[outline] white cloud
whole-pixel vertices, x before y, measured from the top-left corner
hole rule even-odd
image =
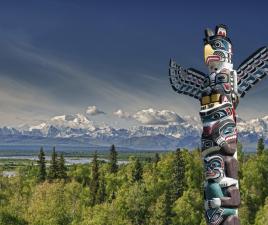
[[[133,116],[136,120],[143,124],[150,125],[164,125],[173,122],[183,122],[183,119],[176,114],[175,112],[167,110],[157,110],[152,108],[148,108],[150,109],[141,110],[135,113]]]
[[[131,117],[131,115],[130,114],[126,112],[121,109],[116,110],[118,111],[113,112],[113,115],[119,118],[124,119],[130,119]]]
[[[104,114],[106,113],[100,110],[95,106],[88,106],[87,111],[86,109],[86,114],[92,116],[98,115],[100,114]]]

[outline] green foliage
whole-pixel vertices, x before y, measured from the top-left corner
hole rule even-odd
[[[242,171],[243,165],[245,161],[245,153],[243,151],[243,146],[239,141],[237,144],[237,157],[239,165],[238,174],[239,179],[242,179],[243,178],[243,174]]]
[[[158,155],[151,161],[136,157],[130,157],[128,163],[118,166],[116,172],[111,172],[111,160],[107,163],[99,160],[96,151],[90,164],[68,166],[68,171],[65,165],[63,156],[58,157],[56,151],[53,151],[49,171],[50,181],[36,182],[40,176],[42,153],[37,165],[31,164],[24,166],[16,167],[17,176],[9,178],[1,176],[3,169],[0,165],[0,224],[7,225],[85,225],[157,225],[198,224],[205,225],[203,202],[203,164],[199,149],[191,151],[184,149]],[[246,155],[242,150],[242,145],[238,153],[241,174],[240,187],[242,198],[242,203],[239,213],[242,225],[266,225],[268,220],[268,151],[264,149],[261,155]]]
[[[103,174],[100,178],[100,183],[99,188],[97,192],[97,203],[101,203],[105,202],[106,198],[106,187],[104,175]]]
[[[49,180],[57,179],[58,177],[58,169],[57,154],[55,148],[56,147],[53,147],[53,151],[52,152],[50,165],[49,170],[48,176]]]
[[[203,198],[198,189],[189,189],[183,193],[183,196],[176,201],[174,207],[175,216],[173,219],[173,224],[187,225],[192,224],[200,224],[202,221],[204,212],[203,205]]]
[[[199,190],[201,194],[203,191],[203,187],[204,177],[203,172],[204,168],[203,167],[203,163],[201,155],[199,150],[197,149],[190,152],[185,150],[181,153],[183,153],[183,157],[185,161],[185,180],[186,178],[185,185],[186,185],[185,189],[190,189],[188,188]]]
[[[160,158],[159,153],[155,153],[154,161],[156,165],[160,160]]]
[[[172,201],[175,202],[177,198],[181,197],[182,196],[186,186],[185,173],[185,159],[184,159],[182,151],[179,149],[177,149],[175,153],[175,155],[173,163],[173,170],[171,175],[172,179],[171,186],[170,184],[171,191]]]
[[[67,168],[65,165],[65,160],[63,154],[59,154],[61,155],[59,157],[56,151],[54,146],[52,152],[50,165],[49,169],[48,176],[49,181],[52,181],[58,179],[62,179],[66,180],[68,178],[67,173]]]
[[[132,223],[122,216],[119,212],[119,210],[117,206],[114,202],[110,203],[105,203],[100,205],[96,205],[94,208],[86,209],[84,217],[82,223],[79,223],[79,225],[132,225]]]
[[[65,165],[65,160],[63,154],[61,154],[59,159],[57,159],[57,177],[58,179],[62,179],[66,180],[67,178],[67,167]]]
[[[73,178],[76,181],[80,183],[84,186],[89,186],[90,184],[90,180],[91,172],[90,167],[86,164],[84,165],[73,165],[70,169],[69,176]]]
[[[37,186],[34,192],[28,208],[27,217],[30,224],[35,225],[67,225],[71,223],[71,213],[69,207],[68,209],[68,204],[64,194],[64,184],[60,182],[55,182],[50,184],[48,183],[44,183]]]
[[[147,220],[148,210],[150,203],[150,196],[149,196],[147,191],[145,185],[141,183],[135,182],[130,186],[126,186],[122,187],[118,193],[116,200],[115,198],[115,203],[118,210],[119,215],[126,218],[128,222],[132,222],[129,224],[138,225],[143,224]]]
[[[28,224],[27,221],[26,221],[22,218],[17,217],[17,216],[10,213],[11,212],[6,212],[1,210],[0,213],[0,224],[3,225],[26,225]]]
[[[255,225],[268,225],[268,198],[267,196],[265,203],[265,205],[258,211],[255,222]]]
[[[92,166],[92,170],[91,175],[92,173],[92,179],[90,184],[91,198],[91,205],[95,205],[96,204],[98,200],[97,198],[97,194],[99,190],[99,165],[97,152],[96,151],[93,157]]]
[[[142,180],[143,170],[142,165],[139,159],[140,158],[136,158],[134,161],[134,163],[132,171],[132,180],[133,182],[137,182],[141,180]]]
[[[110,172],[112,173],[116,173],[118,169],[117,160],[117,156],[118,154],[115,148],[115,145],[112,145],[110,151],[109,161],[110,167]]]
[[[158,197],[156,203],[152,205],[151,206],[149,209],[149,214],[150,216],[148,220],[149,220],[149,224],[168,225],[172,224],[171,217],[172,219],[172,210],[171,195],[169,191],[170,190],[166,190],[159,198]]]
[[[262,155],[265,148],[264,139],[262,136],[261,138],[259,138],[257,145],[257,155]]]
[[[46,171],[46,169],[45,154],[43,148],[43,147],[40,148],[40,152],[38,156],[38,161],[37,161],[39,168],[37,177],[37,181],[40,182],[44,182],[46,179],[47,174]]]
[[[268,154],[266,150],[262,155],[255,155],[251,156],[243,166],[242,173],[243,171],[243,177],[241,180],[241,190],[243,202],[242,202],[248,209],[248,221],[253,224],[255,219],[255,216],[257,212],[264,203],[265,199],[268,195],[268,166],[267,168],[268,162]]]

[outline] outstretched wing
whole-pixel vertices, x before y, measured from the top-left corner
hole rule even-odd
[[[192,68],[190,68],[186,70],[181,67],[181,66],[177,65],[175,61],[171,60],[170,61],[169,76],[171,85],[174,91],[179,92],[177,93],[188,95],[195,98],[200,99],[201,97],[202,92],[204,84],[204,80],[206,79],[206,75],[203,73],[199,71]]]
[[[240,97],[244,97],[244,96],[248,91],[250,89],[259,81],[267,75],[268,75],[268,51],[267,47],[262,47],[255,52],[242,63],[239,67],[237,71],[238,85],[238,93]]]

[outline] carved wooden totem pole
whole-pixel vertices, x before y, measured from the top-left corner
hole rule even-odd
[[[171,59],[170,63],[169,76],[172,88],[178,93],[188,95],[199,100],[201,105],[200,115],[203,125],[203,131],[201,139],[202,155],[204,161],[205,175],[204,202],[205,200],[205,215],[208,225],[240,225],[237,210],[240,204],[240,195],[238,183],[237,139],[236,118],[236,108],[240,98],[244,97],[248,90],[264,77],[268,74],[268,52],[267,47],[262,47],[254,53],[248,58],[235,70],[232,63],[232,45],[230,40],[227,36],[227,27],[224,25],[217,25],[214,33],[211,29],[205,29],[204,48],[204,59],[209,71],[208,75],[191,68],[184,69]]]

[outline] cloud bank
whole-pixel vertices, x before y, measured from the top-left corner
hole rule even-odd
[[[95,106],[88,106],[88,108],[86,110],[86,114],[89,116],[94,116],[102,114],[105,114],[105,112],[100,110],[94,105]]]
[[[148,109],[140,110],[133,115],[134,120],[135,119],[139,122],[146,125],[165,125],[174,122],[183,122],[183,119],[176,113],[172,111],[166,110],[158,110],[151,108]]]
[[[123,109],[118,109],[117,111],[113,112],[113,115],[119,118],[124,119],[129,119],[133,117],[129,114],[129,113],[122,110]]]

